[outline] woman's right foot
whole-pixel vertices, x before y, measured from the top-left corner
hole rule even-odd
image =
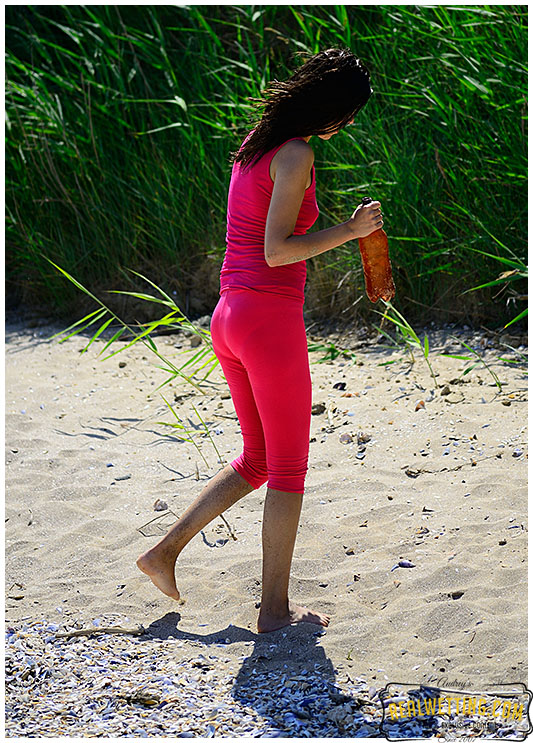
[[[138,568],[144,573],[149,576],[153,584],[158,588],[166,595],[177,601],[180,601],[180,594],[176,586],[174,570],[176,560],[176,556],[170,556],[164,549],[156,545],[151,549],[140,555],[136,562]]]
[[[313,611],[288,601],[288,613],[284,615],[274,615],[260,609],[260,611],[257,623],[258,632],[263,633],[272,631],[301,622],[307,622],[316,624],[327,627],[329,625],[330,617],[322,613]]]

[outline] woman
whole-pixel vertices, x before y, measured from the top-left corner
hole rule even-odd
[[[328,626],[329,616],[289,602],[288,592],[290,568],[301,508],[308,462],[311,409],[311,382],[303,313],[306,259],[367,235],[384,225],[379,202],[358,207],[346,222],[306,235],[319,214],[315,193],[314,153],[308,141],[314,134],[326,141],[350,122],[371,96],[368,70],[348,49],[329,49],[312,56],[285,82],[272,82],[262,117],[234,157],[228,199],[227,222],[227,247],[220,278],[220,298],[211,320],[212,345],[227,380],[243,436],[243,453],[212,478],[201,494],[157,545],[140,556],[136,563],[166,595],[179,600],[173,568],[180,551],[205,525],[251,491],[267,483],[262,530],[262,597],[257,626],[259,632],[268,632],[302,621]]]

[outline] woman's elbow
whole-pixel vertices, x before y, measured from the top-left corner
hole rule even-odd
[[[266,264],[270,267],[274,267],[278,265],[277,260],[277,254],[273,246],[269,245],[265,243],[265,248],[264,252]]]

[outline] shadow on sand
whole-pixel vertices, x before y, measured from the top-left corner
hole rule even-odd
[[[173,638],[204,644],[207,648],[211,645],[227,647],[233,643],[254,642],[251,654],[243,659],[241,667],[235,677],[231,695],[243,708],[255,710],[265,720],[265,725],[254,731],[256,737],[315,737],[317,733],[331,737],[341,737],[349,731],[343,727],[341,719],[337,722],[328,719],[320,725],[316,717],[317,711],[323,708],[325,712],[348,702],[358,706],[359,700],[342,692],[336,685],[334,668],[317,639],[323,632],[323,628],[307,623],[291,626],[275,632],[260,634],[230,624],[227,628],[205,635],[179,630],[180,613],[170,612],[150,625],[146,630],[145,641]],[[303,693],[295,694],[295,690],[302,687],[302,683],[306,687]],[[352,735],[356,730],[350,725]]]

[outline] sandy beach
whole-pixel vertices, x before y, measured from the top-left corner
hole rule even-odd
[[[52,633],[99,626],[144,627],[143,638],[125,635],[105,639],[125,654],[133,647],[179,665],[207,655],[212,687],[224,677],[229,689],[257,678],[297,677],[310,669],[350,695],[350,684],[379,689],[389,682],[462,684],[476,690],[488,684],[527,682],[527,378],[523,368],[497,359],[520,357],[491,334],[464,329],[452,330],[477,350],[499,379],[502,391],[483,364],[462,377],[465,362],[438,354],[467,353],[446,328],[429,329],[430,360],[439,382],[437,390],[420,352],[410,365],[408,355],[355,332],[325,337],[308,332],[310,342],[337,343],[356,355],[316,364],[324,352],[310,352],[314,409],[306,490],[293,561],[290,595],[297,602],[332,615],[328,630],[304,624],[261,636],[255,631],[261,574],[261,518],[266,485],[250,494],[200,532],[181,553],[175,573],[184,604],[163,596],[134,562],[185,509],[212,476],[241,451],[240,428],[220,366],[197,389],[179,379],[156,391],[167,377],[154,353],[138,344],[103,362],[97,357],[104,344],[100,339],[80,354],[90,337],[75,336],[63,343],[44,340],[62,327],[42,321],[10,321],[6,328],[6,524],[6,623],[27,653],[44,664],[53,647],[94,648],[100,641],[89,637],[43,642]],[[85,734],[81,717],[72,728],[59,713],[31,724],[36,690],[41,698],[54,674],[26,675],[23,701],[14,701],[21,690],[23,665],[12,670],[7,693],[7,735]],[[178,366],[199,351],[185,333],[156,337],[158,351]],[[185,714],[175,729],[195,736],[230,735],[236,729],[204,720],[195,728]],[[260,723],[273,725],[271,712],[251,692],[247,704]],[[162,424],[177,422],[161,395],[169,402],[200,448],[180,439],[184,432]],[[355,735],[353,714],[348,723],[329,718],[338,735]],[[131,728],[131,734],[166,735],[146,721]],[[107,735],[116,721],[116,710],[96,734]],[[311,736],[303,715],[296,735]],[[193,409],[193,403],[211,432],[209,439]],[[142,678],[143,662],[134,666]]]

